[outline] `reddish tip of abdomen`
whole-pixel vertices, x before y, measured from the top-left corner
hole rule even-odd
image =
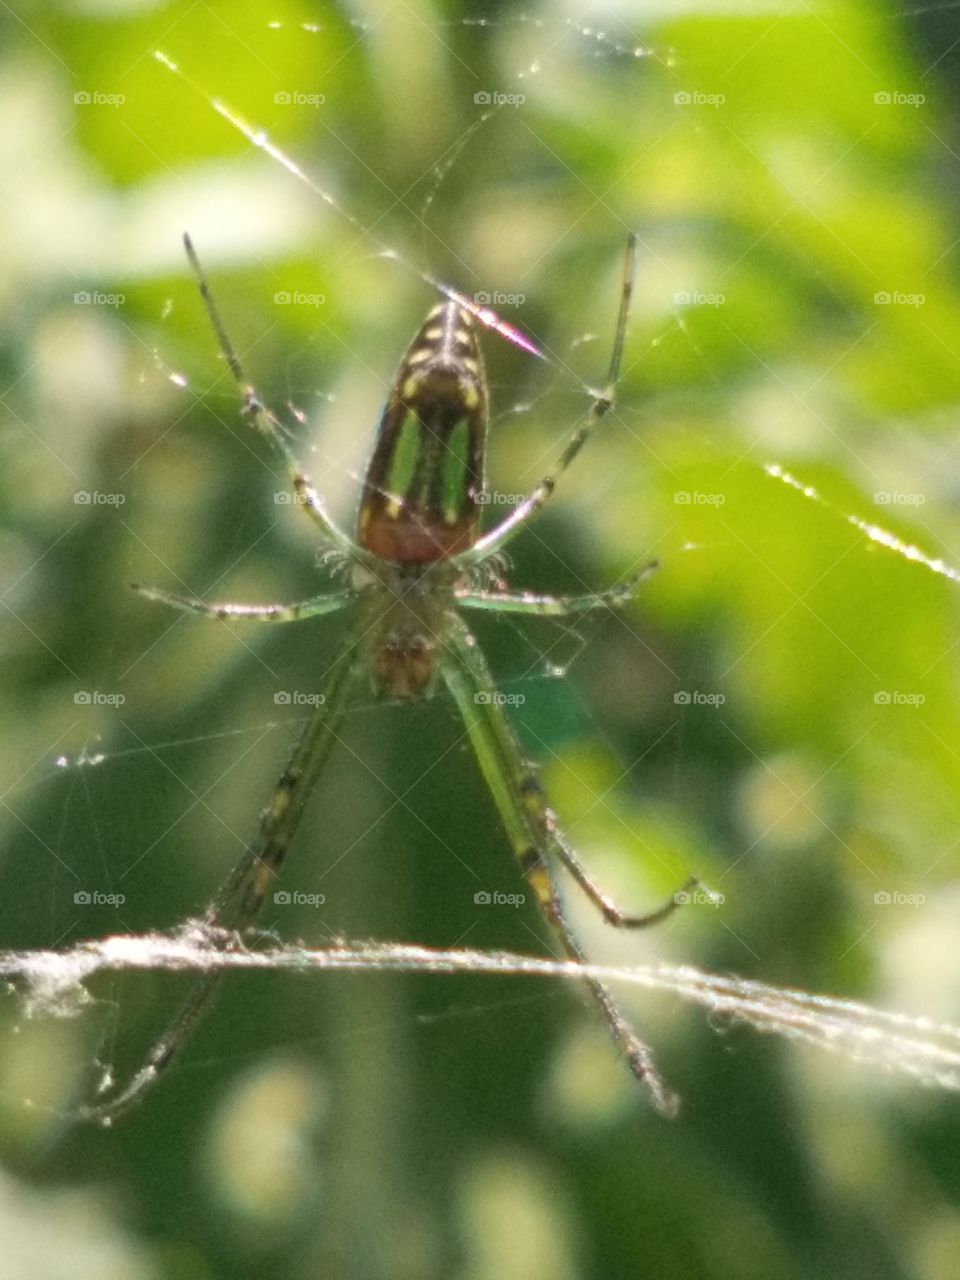
[[[403,518],[406,513],[402,512],[397,516],[374,514],[365,523],[361,533],[361,544],[376,556],[400,565],[431,563],[467,550],[474,542],[476,534],[476,523],[474,519],[462,520],[454,524],[432,524],[428,526],[417,520],[413,512],[408,519]]]

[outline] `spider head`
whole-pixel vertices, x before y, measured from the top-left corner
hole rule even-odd
[[[394,630],[385,638],[376,651],[373,663],[373,675],[377,691],[383,697],[404,700],[429,695],[436,676],[435,646],[422,632],[404,629]]]

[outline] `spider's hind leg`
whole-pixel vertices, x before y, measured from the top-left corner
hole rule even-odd
[[[240,360],[224,326],[217,306],[190,236],[184,232],[184,247],[210,322],[217,339],[221,355],[238,387],[243,403],[243,413],[257,432],[267,440],[283,465],[301,506],[320,529],[327,544],[351,555],[356,555],[359,550],[352,541],[338,526],[329,513],[322,497],[313,487],[301,468],[288,443],[283,426],[261,398],[253,384],[249,381]]]
[[[616,386],[619,379],[627,325],[632,301],[637,259],[637,236],[630,232],[627,243],[619,308],[607,383],[604,390],[593,392],[593,403],[578,423],[556,462],[552,472],[544,476],[531,493],[502,521],[480,537],[470,549],[462,553],[458,560],[465,566],[475,564],[501,548],[543,507],[553,494],[558,480],[575,459],[601,420],[614,407]]]

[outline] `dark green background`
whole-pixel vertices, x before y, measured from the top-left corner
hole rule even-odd
[[[334,508],[348,521],[386,384],[434,295],[413,270],[378,255],[383,244],[464,291],[524,295],[501,310],[556,356],[549,366],[485,336],[492,393],[491,488],[528,490],[555,455],[606,369],[627,228],[640,235],[639,279],[618,406],[535,527],[516,543],[511,580],[538,590],[587,590],[658,556],[662,568],[629,610],[576,628],[486,620],[479,630],[505,691],[526,698],[514,717],[576,847],[607,888],[636,910],[659,902],[693,871],[726,897],[640,937],[615,937],[570,895],[587,951],[598,960],[687,963],[951,1020],[958,1010],[956,851],[960,826],[956,584],[864,537],[849,513],[958,566],[960,331],[956,6],[914,15],[854,3],[670,16],[665,10],[566,21],[561,7],[300,5],[275,3],[5,8],[0,79],[0,580],[2,600],[0,935],[5,946],[44,947],[115,932],[170,928],[201,907],[253,831],[301,714],[273,702],[278,689],[311,691],[338,639],[336,620],[280,629],[223,627],[166,613],[128,590],[134,580],[226,600],[296,599],[321,588],[309,522],[273,497],[285,486],[240,420],[179,244],[190,228],[251,377],[296,428],[296,447]],[[0,1274],[7,1276],[659,1278],[949,1278],[960,1255],[955,1098],[708,1020],[666,998],[627,996],[684,1108],[674,1123],[654,1116],[576,992],[539,980],[405,976],[238,976],[165,1085],[113,1133],[70,1125],[105,1064],[129,1071],[176,1002],[183,980],[162,973],[98,980],[74,1018],[29,1017],[18,995],[0,1007]],[[284,877],[288,888],[327,895],[323,910],[273,910],[263,922],[285,940],[354,937],[547,952],[533,907],[476,907],[476,890],[523,891],[447,701],[419,707],[359,707]],[[260,126],[358,221],[352,224],[228,126],[206,94]],[[811,501],[763,471],[776,462],[820,493]],[[479,92],[524,95],[480,124]],[[77,890],[125,894],[122,908],[75,905]],[[78,690],[124,695],[123,705],[78,706]],[[120,306],[75,304],[80,291],[124,295]],[[77,491],[123,495],[123,505],[77,504]],[[276,305],[282,291],[324,296],[322,305]],[[324,95],[317,107],[277,103],[282,93]],[[190,85],[153,60],[157,47],[180,65]],[[721,706],[675,700],[683,692],[724,696]]]

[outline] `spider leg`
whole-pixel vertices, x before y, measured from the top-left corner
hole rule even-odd
[[[268,804],[261,815],[259,834],[206,909],[201,923],[212,939],[223,929],[237,935],[255,919],[279,873],[293,837],[301,821],[309,795],[338,738],[338,731],[362,671],[357,649],[363,633],[358,627],[345,647],[343,657],[328,671],[319,705],[307,721]],[[200,978],[162,1035],[153,1045],[142,1064],[125,1085],[105,1100],[82,1107],[78,1117],[108,1126],[137,1103],[168,1068],[215,995],[223,973],[215,968]],[[230,945],[239,944],[237,936]]]
[[[629,233],[625,257],[623,282],[613,348],[606,386],[603,391],[594,393],[594,402],[580,420],[559,457],[552,472],[544,476],[532,492],[501,522],[478,539],[472,547],[458,556],[457,561],[465,566],[477,563],[504,546],[530,518],[544,506],[554,491],[558,479],[577,456],[599,422],[613,408],[616,385],[619,377],[626,330],[631,304],[636,270],[637,240],[635,233]]]
[[[576,616],[596,609],[620,607],[633,598],[639,587],[658,567],[658,561],[653,561],[621,583],[603,591],[575,596],[560,596],[540,595],[528,592],[469,591],[457,597],[457,603],[463,607],[501,612],[550,617]]]
[[[586,895],[601,912],[606,922],[617,928],[643,928],[661,921],[669,916],[684,903],[686,896],[697,890],[705,891],[702,883],[698,877],[692,876],[687,879],[678,891],[659,908],[641,915],[628,915],[606,894],[591,877],[570,845],[554,823],[553,831],[557,844],[557,856],[573,877]]]
[[[346,590],[339,591],[289,604],[280,603],[259,605],[228,603],[212,604],[190,597],[167,592],[156,588],[133,584],[134,589],[146,598],[177,609],[216,619],[241,619],[264,622],[290,622],[331,613],[344,608],[352,598],[352,593]]]
[[[249,418],[260,435],[266,438],[286,470],[299,502],[322,531],[328,544],[355,557],[359,551],[353,541],[334,522],[321,495],[313,488],[286,441],[282,425],[260,398],[253,384],[249,382],[224,326],[210,288],[190,237],[184,232],[184,246],[212,327],[216,335],[222,356],[241,393],[244,413]]]
[[[568,958],[581,964],[585,957],[568,920],[550,864],[553,857],[565,863],[564,843],[535,773],[523,757],[516,737],[502,707],[488,693],[494,687],[482,654],[464,624],[455,616],[451,621],[442,665],[446,683],[457,705],[480,766],[507,831],[514,852],[544,918],[552,928]],[[643,1084],[657,1109],[667,1115],[676,1111],[677,1102],[660,1077],[648,1045],[636,1034],[620,1011],[605,984],[586,975],[582,980],[601,1010],[635,1077]],[[585,875],[577,877],[584,889],[589,882]],[[593,901],[605,901],[598,891]]]

